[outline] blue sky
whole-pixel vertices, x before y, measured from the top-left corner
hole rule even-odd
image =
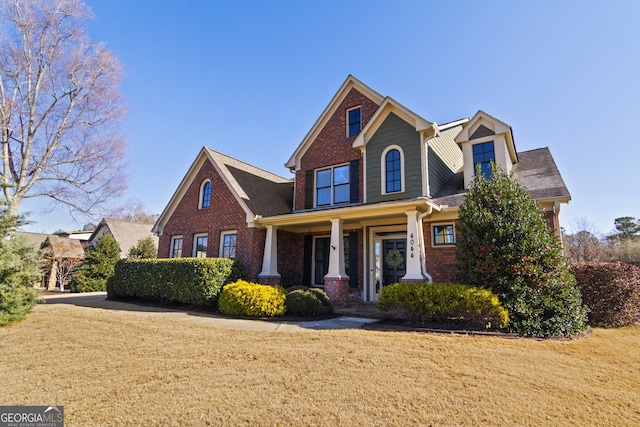
[[[632,131],[640,118],[640,6],[637,0],[601,2],[583,1],[347,1],[180,1],[86,0],[97,18],[88,25],[93,40],[103,41],[120,58],[126,72],[122,88],[129,110],[122,128],[130,144],[128,158],[129,190],[118,203],[137,199],[151,212],[160,214],[203,145],[289,178],[284,165],[349,73],[383,95],[391,97],[428,120],[442,123],[474,115],[479,108],[512,126],[518,151],[549,146],[573,198],[561,211],[561,224],[571,230],[572,221],[584,217],[605,235],[612,230],[614,217],[627,216],[640,217],[640,143]],[[23,203],[34,223],[24,229],[41,232],[78,228],[64,208],[46,212],[46,201]]]

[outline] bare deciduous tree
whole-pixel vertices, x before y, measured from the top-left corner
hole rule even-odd
[[[565,234],[563,237],[565,255],[573,262],[579,262],[602,261],[606,258],[606,245],[599,239],[599,233],[593,225],[584,217],[574,219],[571,223],[571,229],[573,234]]]
[[[55,260],[56,272],[55,270],[56,282],[60,287],[60,291],[63,292],[65,284],[69,282],[72,278],[76,270],[82,263],[83,259],[71,258],[60,258]]]
[[[124,111],[124,105],[119,89],[121,69],[118,59],[103,45],[92,43],[83,25],[92,13],[80,0],[0,0],[0,140],[2,147],[0,177],[0,184],[10,214],[17,215],[22,199],[44,196],[69,206],[72,210],[87,214],[93,212],[110,197],[124,190],[126,180],[123,175],[123,161],[126,145],[118,125]]]

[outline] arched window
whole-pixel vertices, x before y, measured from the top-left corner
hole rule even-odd
[[[200,197],[200,208],[206,208],[210,206],[211,198],[211,181],[208,180],[203,182],[201,186]]]
[[[402,191],[402,167],[401,154],[398,149],[393,148],[386,153],[384,162],[385,168],[385,193],[390,193]]]

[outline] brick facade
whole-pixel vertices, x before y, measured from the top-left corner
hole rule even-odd
[[[245,212],[240,206],[223,180],[209,161],[205,161],[193,180],[173,213],[164,226],[163,233],[159,238],[158,256],[162,258],[170,257],[171,236],[183,236],[183,256],[188,257],[193,255],[194,234],[206,233],[208,237],[207,257],[218,257],[220,252],[221,231],[232,230],[237,230],[236,256],[247,268],[248,278],[256,278],[261,270],[266,230],[247,227]],[[200,186],[207,178],[212,182],[211,197],[211,207],[199,209]]]
[[[355,137],[346,137],[346,111],[351,107],[361,106],[361,124],[363,128],[378,108],[377,104],[356,90],[351,89],[341,104],[331,116],[326,124],[301,159],[301,169],[296,171],[295,199],[295,210],[303,210],[305,206],[305,171],[344,163],[361,158],[360,151],[352,147]],[[364,166],[360,165],[359,189],[360,201],[363,197],[363,174]]]
[[[450,246],[434,247],[432,243],[433,241],[432,230],[432,224],[455,223],[454,227],[456,231],[460,221],[443,221],[423,222],[425,251],[426,257],[427,273],[432,276],[434,282],[456,282],[456,250],[455,246]]]

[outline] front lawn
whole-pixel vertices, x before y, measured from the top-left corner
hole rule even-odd
[[[586,338],[570,341],[492,338],[416,333],[349,330],[293,332],[260,332],[224,329],[142,312],[116,311],[60,304],[38,305],[25,321],[0,329],[0,405],[65,405],[66,426],[139,425],[346,425],[640,425],[640,326],[613,330],[597,329]]]

